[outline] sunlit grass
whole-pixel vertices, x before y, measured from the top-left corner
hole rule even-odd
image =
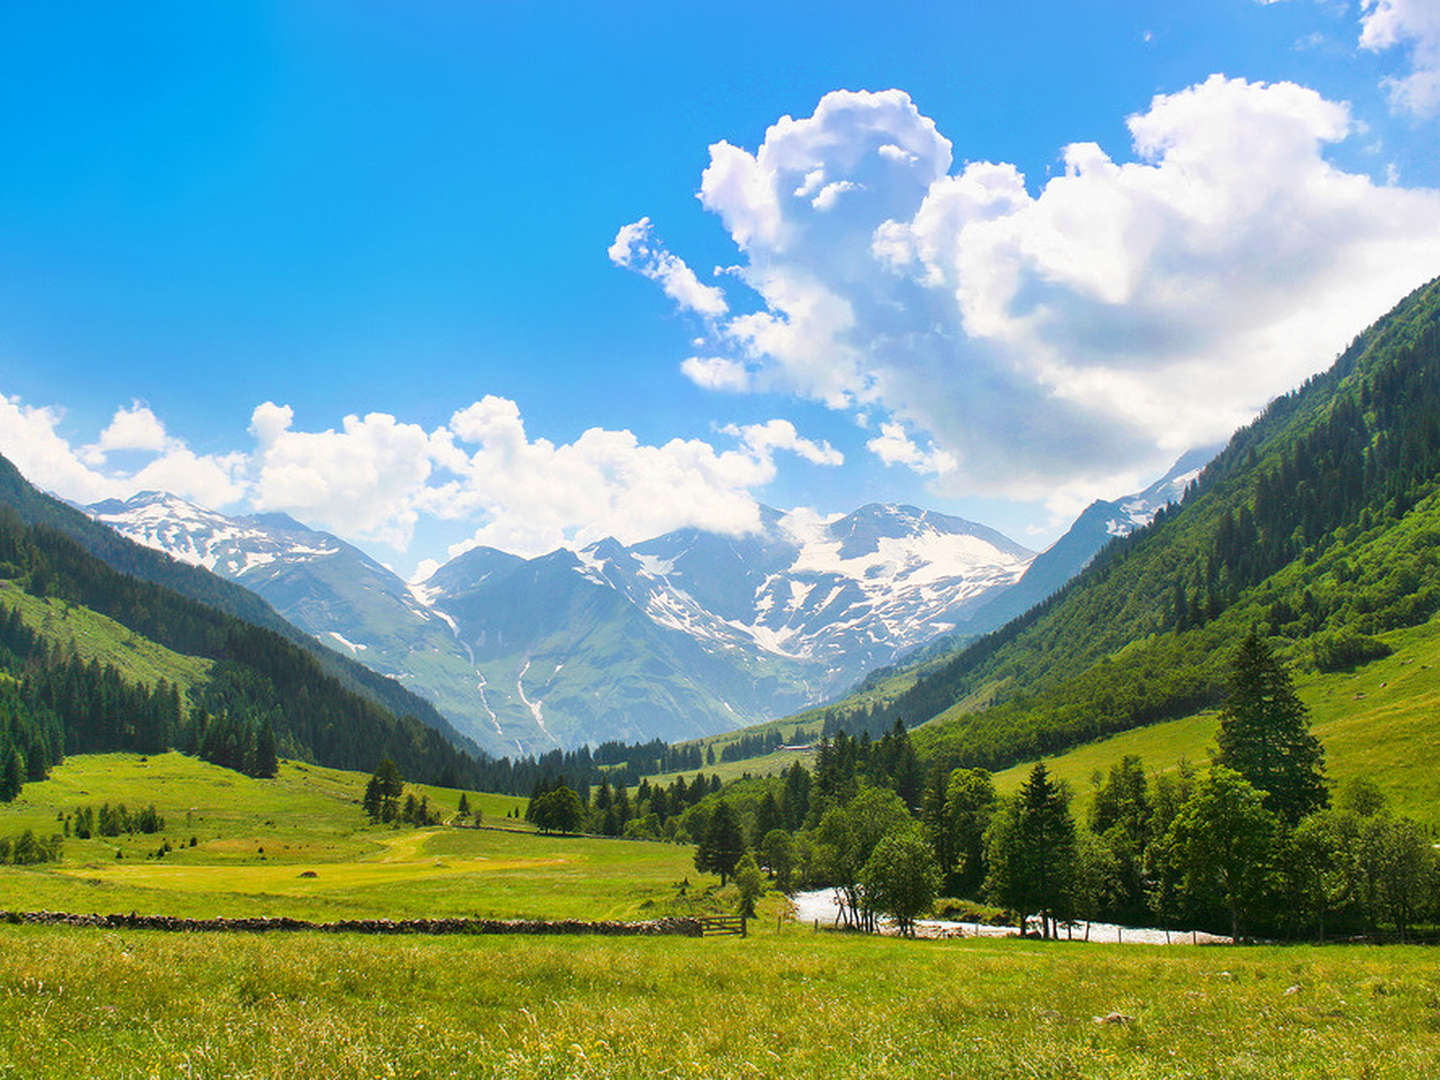
[[[131,809],[154,803],[167,822],[163,834],[64,841],[62,863],[30,868],[0,867],[0,908],[187,915],[286,915],[314,919],[478,915],[512,918],[641,918],[678,911],[711,910],[723,902],[704,891],[717,880],[696,875],[689,846],[594,838],[543,836],[506,814],[525,800],[507,796],[468,794],[494,828],[397,828],[369,825],[359,805],[365,775],[286,762],[274,780],[255,780],[173,752],[148,758],[117,754],[73,757],[46,782],[25,785],[20,800],[0,808],[0,836],[31,828],[44,836],[61,829],[56,816],[82,805],[125,802]],[[431,787],[422,789],[447,816],[454,814],[460,792]],[[174,848],[160,860],[153,855],[165,839]]]
[[[365,938],[316,935],[175,935],[0,927],[0,1076],[423,1077],[819,1077],[1427,1077],[1440,1057],[1440,974],[1429,953],[1411,948],[1175,949],[985,941],[915,942],[769,930],[746,939]],[[1114,1011],[1129,1019],[1118,1024],[1094,1022]]]

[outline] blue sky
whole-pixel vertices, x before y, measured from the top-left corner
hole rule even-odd
[[[1440,64],[1440,28],[1427,0],[1215,2],[1202,4],[826,5],[527,4],[9,5],[0,14],[0,118],[8,159],[0,184],[0,448],[45,487],[82,501],[159,479],[221,509],[276,508],[359,541],[405,572],[468,541],[527,550],[688,522],[743,529],[754,500],[834,514],[871,500],[909,501],[979,519],[1042,547],[1091,496],[1120,494],[1327,362],[1350,335],[1439,268],[1437,119],[1426,74]],[[814,121],[786,143],[802,182],[753,156],[785,115]],[[678,260],[716,302],[707,314],[662,289]],[[974,161],[1014,167],[968,177],[1001,201],[980,212],[955,179]],[[782,220],[760,241],[759,182],[784,185]],[[1076,191],[1044,191],[1070,145],[1091,143],[1107,157],[1071,155]],[[716,142],[743,150],[697,199]],[[644,248],[608,255],[621,227],[645,220]],[[952,149],[929,173],[920,143],[932,132]],[[1156,147],[1147,158],[1126,118],[1148,115]],[[874,172],[875,152],[889,145],[908,173]],[[831,92],[894,90],[909,98],[830,98]],[[917,216],[928,192],[936,221]]]

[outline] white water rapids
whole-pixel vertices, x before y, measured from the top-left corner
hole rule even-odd
[[[1130,927],[1098,922],[1088,923],[1082,920],[1067,928],[1062,926],[1059,931],[1060,939],[1086,940],[1086,926],[1090,942],[1155,945],[1228,944],[1231,938],[1200,931]],[[791,899],[797,921],[807,925],[818,922],[821,927],[838,926],[840,907],[833,889],[821,889],[794,894]],[[917,919],[916,932],[922,936],[945,936],[955,934],[959,936],[1011,937],[1018,935],[1016,926],[1002,926],[937,919]],[[1038,924],[1038,920],[1031,919],[1032,928]]]

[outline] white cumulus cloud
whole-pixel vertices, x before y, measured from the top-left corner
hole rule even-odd
[[[0,395],[0,451],[35,485],[81,504],[112,498],[124,498],[144,490],[164,490],[209,506],[222,507],[240,500],[245,492],[244,457],[238,454],[205,455],[194,452],[182,440],[171,437],[149,408],[137,404],[119,409],[95,442],[77,448],[61,430],[65,412],[56,406],[29,406],[16,397]],[[106,456],[115,451],[139,451],[146,459],[134,469],[109,468]]]
[[[921,474],[943,475],[955,469],[956,463],[953,456],[932,446],[924,450],[913,441],[900,422],[882,422],[881,434],[866,442],[866,447],[887,465],[902,464]]]
[[[167,432],[158,417],[137,405],[120,410],[96,440],[78,448],[62,431],[63,411],[0,395],[0,449],[34,484],[81,504],[128,496],[142,490],[168,491],[215,508],[241,501],[253,510],[280,511],[354,541],[374,540],[404,551],[425,519],[474,524],[470,538],[450,548],[450,555],[483,543],[528,557],[613,536],[634,543],[687,525],[734,535],[760,528],[756,491],[776,479],[782,454],[819,466],[840,466],[845,457],[827,442],[806,438],[785,418],[718,429],[728,447],[697,439],[673,439],[660,445],[644,444],[632,431],[591,428],[567,444],[528,435],[518,403],[492,394],[454,413],[447,423],[429,431],[384,412],[345,416],[338,428],[300,430],[292,406],[266,401],[253,408],[249,430],[252,447],[217,455],[201,455]],[[142,465],[128,472],[114,467],[104,454],[87,461],[94,447],[143,453]],[[413,580],[423,580],[439,565],[429,557],[421,559]]]
[[[1388,92],[1392,108],[1419,116],[1431,116],[1440,110],[1440,4],[1433,0],[1362,0],[1360,46],[1378,52],[1401,46],[1407,49],[1410,73],[1397,77],[1389,77],[1381,84]]]
[[[728,310],[723,291],[717,287],[702,283],[691,268],[681,259],[667,251],[655,238],[649,217],[621,227],[608,251],[609,258],[615,265],[631,269],[660,284],[665,293],[677,302],[681,308],[712,317],[724,315]]]
[[[692,356],[681,362],[681,370],[692,382],[705,389],[743,392],[752,388],[751,376],[743,363],[727,357],[705,356]]]
[[[700,439],[675,439],[658,446],[644,444],[629,430],[588,429],[571,443],[557,444],[543,438],[530,440],[515,402],[491,395],[455,414],[434,439],[436,463],[455,477],[426,492],[425,507],[440,516],[481,517],[484,522],[467,541],[451,549],[451,555],[479,544],[533,556],[562,546],[576,548],[610,535],[628,544],[688,525],[734,535],[759,528],[759,508],[752,491],[776,478],[776,452],[790,452],[816,464],[838,465],[844,458],[830,446],[801,437],[787,420],[729,428],[721,432],[737,440],[736,448],[720,450]]]
[[[953,145],[902,91],[827,93],[810,118],[781,117],[753,153],[722,141],[712,146],[699,197],[722,220],[744,261],[735,273],[762,298],[757,310],[735,312],[715,324],[716,358],[685,368],[692,381],[715,388],[784,390],[890,421],[869,447],[885,461],[934,472],[946,491],[1045,499],[1054,492],[1120,490],[1188,448],[1222,438],[1274,397],[1325,366],[1355,333],[1440,269],[1440,191],[1381,185],[1332,165],[1325,152],[1355,130],[1348,107],[1293,83],[1257,83],[1217,76],[1175,93],[1158,95],[1128,122],[1132,145],[1124,158],[1090,141],[1062,148],[1063,173],[1033,187],[1013,164],[983,160],[983,147],[967,148],[968,162],[953,169]],[[825,209],[814,205],[819,193],[834,184],[850,185]]]
[[[257,444],[250,463],[255,476],[251,502],[257,509],[283,511],[351,537],[374,538],[402,550],[408,545],[418,516],[417,505],[431,472],[431,437],[418,425],[403,423],[385,412],[345,416],[341,429],[310,432],[293,430],[293,409],[266,401],[253,410],[250,430]]]
[[[130,407],[118,409],[91,449],[93,455],[101,458],[110,451],[125,450],[146,450],[158,452],[168,449],[169,441],[164,426],[148,406],[135,402]]]

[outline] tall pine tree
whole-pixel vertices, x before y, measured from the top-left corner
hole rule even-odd
[[[1235,658],[1226,703],[1221,715],[1216,763],[1234,770],[1264,794],[1265,806],[1292,827],[1309,813],[1328,804],[1322,745],[1309,729],[1308,711],[1295,693],[1289,673],[1265,641],[1252,631],[1239,646]]]

